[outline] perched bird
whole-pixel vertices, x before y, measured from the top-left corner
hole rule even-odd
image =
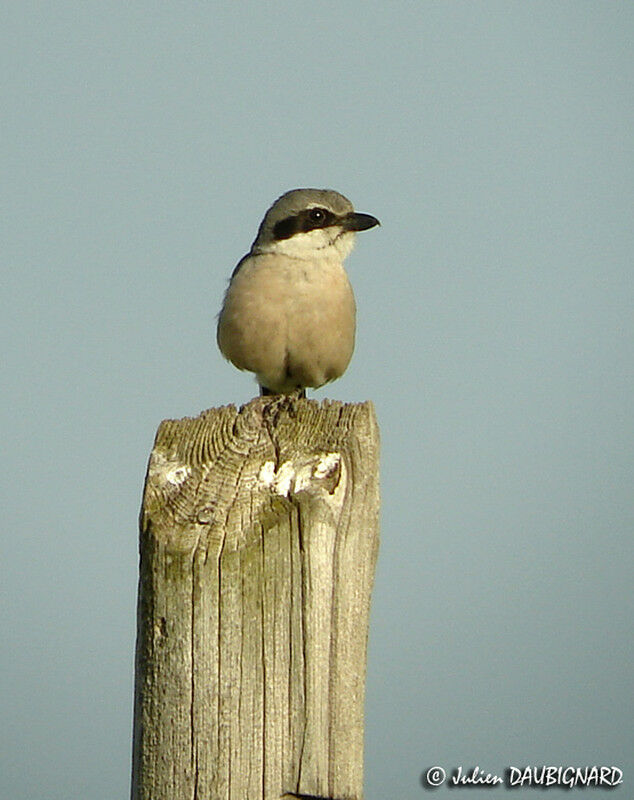
[[[294,189],[280,196],[265,214],[250,252],[242,258],[232,274],[218,322],[217,341],[222,354],[238,368],[255,373],[263,395],[299,393],[304,396],[306,386],[316,388],[341,376],[349,364],[354,349],[356,308],[353,292],[343,265],[353,247],[356,232],[372,228],[380,223],[374,216],[356,212],[348,199],[333,190],[309,189]]]

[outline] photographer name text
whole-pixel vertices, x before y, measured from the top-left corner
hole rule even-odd
[[[435,788],[445,783],[453,787],[472,787],[476,786],[493,788],[499,785],[510,788],[542,787],[540,788],[563,787],[569,789],[580,787],[613,787],[623,783],[623,772],[615,766],[544,766],[508,767],[502,776],[484,771],[478,766],[466,770],[462,765],[455,768],[448,777],[444,769],[438,766],[431,767],[422,775],[424,784],[430,788]]]

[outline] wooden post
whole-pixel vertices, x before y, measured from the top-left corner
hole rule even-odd
[[[378,431],[372,404],[345,405],[338,402],[259,398],[238,410],[231,406],[209,410],[196,419],[166,420],[159,427],[147,472],[141,519],[132,788],[132,800],[266,800],[309,797],[361,800],[363,787],[363,719],[368,615],[378,543]]]

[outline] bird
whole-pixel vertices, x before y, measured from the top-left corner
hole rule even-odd
[[[280,196],[266,212],[250,250],[238,263],[231,276],[218,319],[217,342],[222,355],[239,369],[254,373],[262,395],[297,395],[304,398],[306,388],[317,388],[340,377],[348,367],[355,345],[356,307],[353,291],[343,264],[354,245],[356,233],[380,225],[379,219],[369,214],[357,213],[348,198],[333,190],[305,188],[290,190]]]

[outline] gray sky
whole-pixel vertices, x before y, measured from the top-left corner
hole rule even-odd
[[[3,575],[0,796],[18,800],[110,800],[128,796],[137,562],[137,518],[147,457],[159,420],[251,398],[256,385],[223,361],[214,343],[215,318],[229,274],[250,245],[264,210],[282,191],[299,186],[332,187],[381,220],[382,228],[363,234],[348,264],[359,307],[358,348],[346,376],[314,396],[375,401],[382,433],[382,539],[370,632],[366,744],[366,797],[413,800],[427,794],[418,781],[426,766],[474,767],[500,773],[510,765],[618,765],[631,795],[633,762],[632,597],[634,330],[632,260],[634,249],[633,70],[634,5],[626,2],[460,2],[94,3],[5,3],[0,11],[2,107],[2,329]],[[472,790],[469,798],[491,797],[491,791]]]

